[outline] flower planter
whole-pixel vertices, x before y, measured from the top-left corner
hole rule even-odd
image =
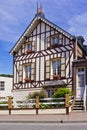
[[[51,47],[54,48],[58,47],[58,44],[51,44]]]
[[[61,78],[60,77],[58,74],[54,74],[56,75],[53,75],[53,79],[57,80]]]
[[[25,54],[27,54],[31,53],[31,50],[25,50]]]
[[[28,78],[24,78],[25,83],[26,82],[29,82],[31,80]]]

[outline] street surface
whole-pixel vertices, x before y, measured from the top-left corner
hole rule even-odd
[[[0,123],[0,130],[87,130],[87,123]]]

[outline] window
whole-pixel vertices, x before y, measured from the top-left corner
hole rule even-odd
[[[32,44],[29,44],[27,49],[30,50],[32,50]]]
[[[82,68],[78,68],[78,72],[84,72],[84,68],[80,67]]]
[[[0,81],[0,90],[5,90],[5,82],[4,81]]]
[[[78,77],[78,87],[84,87],[85,86],[84,79],[84,74],[79,74]]]
[[[60,74],[60,60],[56,60],[55,62],[54,60],[52,64],[53,68],[53,75],[56,74]]]
[[[25,68],[25,76],[26,78],[30,78],[31,76],[31,65],[26,65]]]
[[[48,89],[47,91],[48,97],[53,97],[51,96],[55,93],[54,92],[52,89]]]
[[[52,39],[52,43],[55,44],[59,44],[59,38],[57,37],[53,37]]]

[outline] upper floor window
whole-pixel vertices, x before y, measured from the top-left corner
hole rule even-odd
[[[32,50],[32,44],[28,44],[27,47],[28,50]]]
[[[0,90],[5,90],[5,82],[4,81],[0,81]]]
[[[54,60],[52,64],[53,68],[53,75],[55,75],[60,74],[60,68],[61,70],[60,65],[60,60],[56,60],[55,62]]]
[[[52,43],[55,44],[59,44],[59,38],[57,37],[53,37],[52,39]]]

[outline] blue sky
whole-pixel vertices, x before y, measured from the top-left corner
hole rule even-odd
[[[36,6],[37,0],[0,0],[0,49],[1,47],[0,56],[0,74],[12,74],[13,68],[12,64],[13,62],[12,57],[9,53],[9,52],[13,46],[22,34],[32,20],[35,15],[36,11]],[[87,44],[87,0],[38,0],[38,3],[42,3],[41,4],[43,8],[43,12],[45,13],[45,17],[52,22],[59,26],[73,35],[81,35],[84,37],[85,41],[84,45],[85,44]]]

